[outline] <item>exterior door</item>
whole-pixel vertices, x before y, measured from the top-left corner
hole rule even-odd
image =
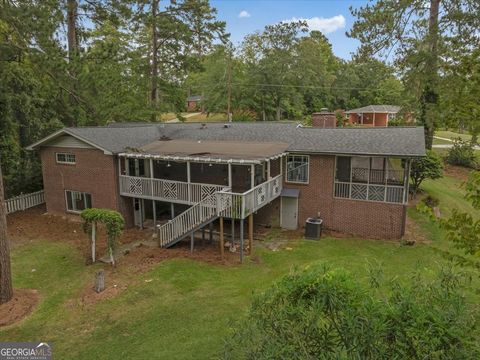
[[[298,226],[298,198],[294,197],[281,197],[281,227],[287,229],[292,230],[296,230]]]
[[[141,199],[135,198],[133,199],[134,211],[134,224],[139,227],[143,228],[144,215],[143,202]]]

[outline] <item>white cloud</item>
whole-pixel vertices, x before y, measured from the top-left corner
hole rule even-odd
[[[320,31],[325,34],[331,33],[337,31],[337,30],[345,27],[346,21],[344,15],[338,15],[328,18],[319,17],[305,18],[298,18],[294,17],[285,21],[287,22],[304,21],[308,24],[309,30],[315,30]]]
[[[247,18],[251,17],[251,15],[248,11],[244,10],[243,10],[239,13],[238,17],[241,18]]]

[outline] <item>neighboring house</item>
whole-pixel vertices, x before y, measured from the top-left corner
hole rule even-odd
[[[308,217],[321,216],[327,229],[374,238],[399,238],[404,234],[410,162],[413,158],[422,157],[425,153],[423,127],[365,128],[303,128],[289,123],[236,123],[228,124],[212,123],[205,126],[193,123],[147,125],[117,124],[107,127],[66,128],[56,132],[27,148],[40,151],[47,211],[54,214],[77,213],[88,207],[117,209],[125,218],[128,226],[163,223],[160,214],[170,207],[172,220],[161,227],[161,245],[169,246],[194,230],[208,225],[219,217],[238,220],[243,230],[243,220],[249,218],[259,224],[271,224],[287,229],[296,229],[303,226]]]
[[[201,107],[201,103],[203,99],[201,95],[196,95],[192,96],[189,96],[187,99],[186,110],[189,112],[198,111]]]
[[[369,105],[364,107],[363,107],[346,111],[346,114],[348,118],[348,123],[353,124],[376,127],[384,127],[388,126],[388,121],[395,119],[401,108],[399,106],[387,105]]]

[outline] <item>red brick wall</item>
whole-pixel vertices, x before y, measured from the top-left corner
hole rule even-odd
[[[321,112],[319,113],[313,113],[312,116],[312,126],[315,127],[328,128],[332,128],[336,127],[336,117],[334,113],[326,112]]]
[[[386,113],[375,113],[375,127],[386,127],[388,124],[388,114]],[[364,113],[363,116],[363,125],[368,126],[373,126],[373,120],[374,114],[372,113]],[[359,114],[354,113],[350,113],[349,116],[349,123],[354,124],[360,124],[361,119]]]
[[[324,226],[329,229],[341,232],[353,234],[365,237],[389,239],[403,237],[405,214],[405,206],[400,204],[391,204],[345,199],[338,199],[333,197],[333,185],[335,160],[335,156],[310,155],[310,169],[309,184],[300,184],[284,183],[284,187],[300,189],[299,202],[299,227],[303,227],[307,218],[319,214],[324,221]]]
[[[86,149],[51,147],[42,147],[40,151],[42,163],[42,171],[47,209],[48,213],[59,214],[65,214],[66,210],[65,190],[71,190],[91,193],[92,199],[92,206],[98,208],[107,208],[119,211],[125,218],[127,227],[132,226],[133,220],[132,199],[120,196],[118,185],[118,163],[116,157],[104,154],[102,151],[94,149]],[[76,154],[76,164],[57,164],[55,156],[55,152],[64,152]]]

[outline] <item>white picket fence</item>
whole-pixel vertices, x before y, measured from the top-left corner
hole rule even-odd
[[[36,192],[28,194],[23,194],[6,200],[5,202],[7,214],[22,210],[22,211],[27,209],[45,203],[44,194],[44,189]]]

